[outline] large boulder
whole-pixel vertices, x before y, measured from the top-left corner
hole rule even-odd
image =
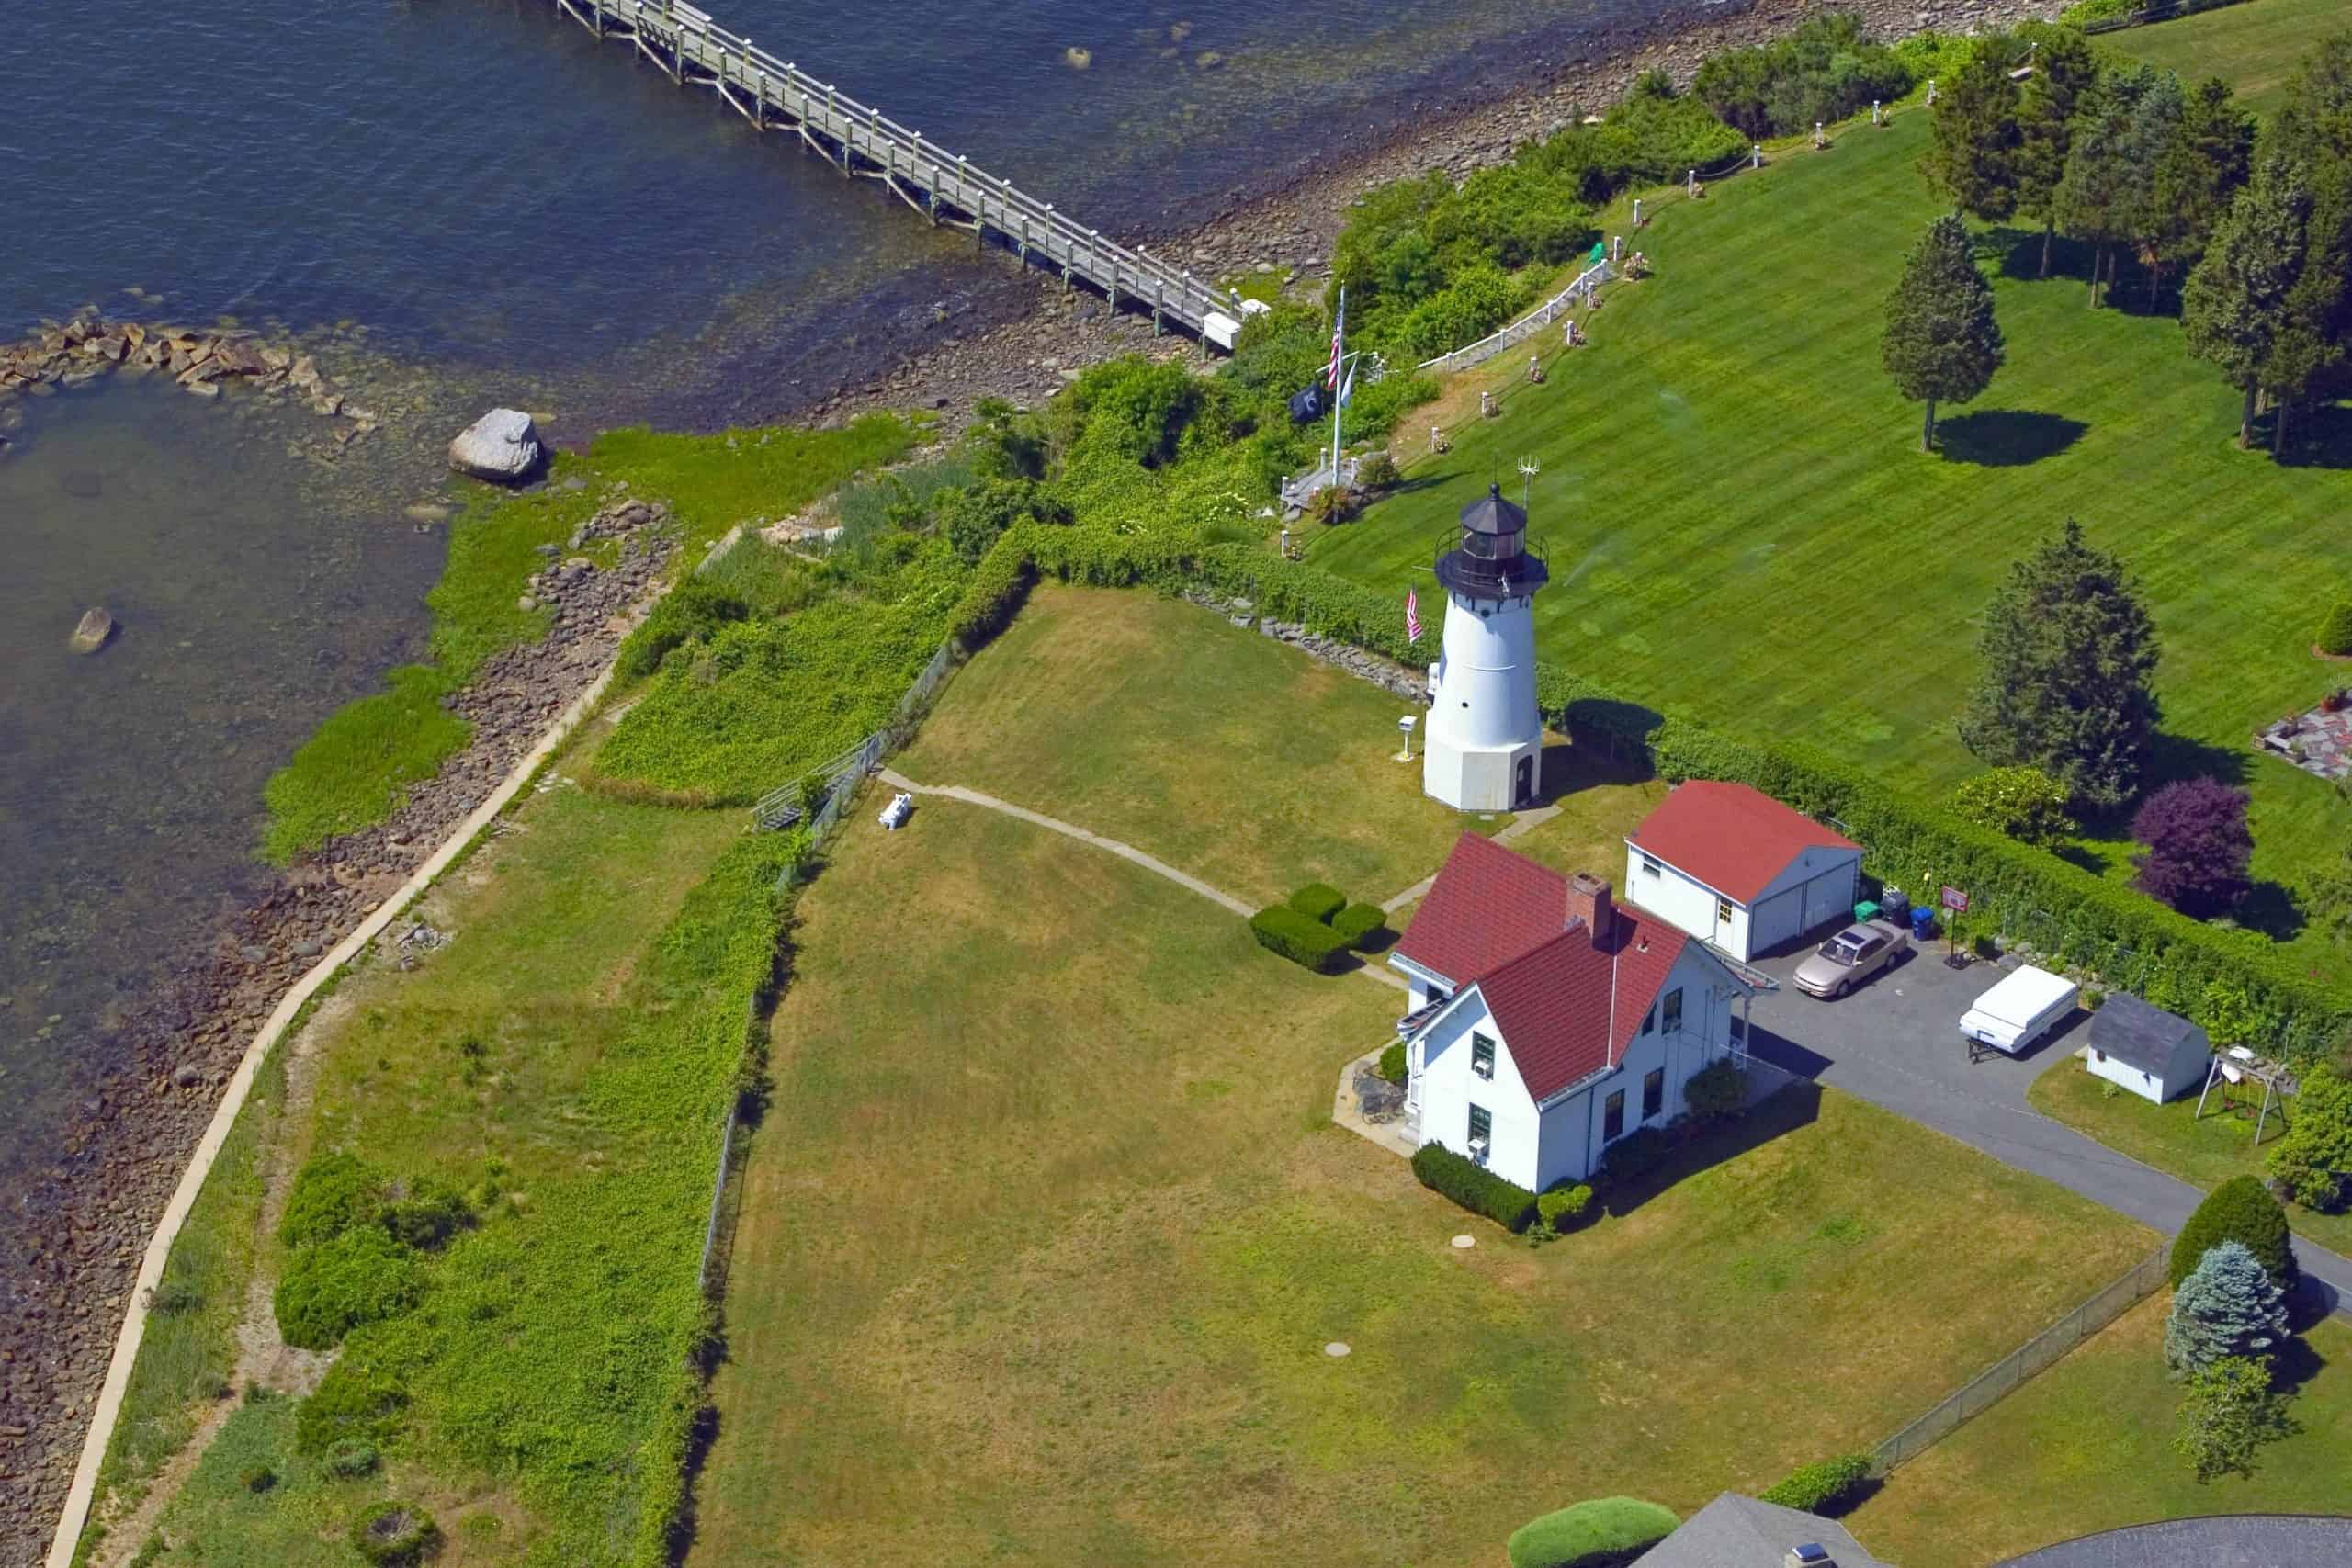
[[[512,409],[496,409],[485,415],[451,442],[448,451],[449,462],[455,471],[492,482],[511,483],[524,479],[539,468],[545,454],[530,415]]]
[[[69,645],[74,652],[84,654],[94,653],[105,645],[116,629],[117,624],[110,613],[102,607],[93,607],[84,614],[70,638]]]

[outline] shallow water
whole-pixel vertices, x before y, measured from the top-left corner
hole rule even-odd
[[[561,17],[549,0],[227,0],[194,6],[85,0],[9,8],[0,141],[0,340],[89,301],[120,316],[204,324],[224,315],[306,332],[356,321],[371,348],[489,400],[571,410],[558,433],[612,418],[698,419],[782,407],[814,364],[872,374],[899,322],[930,320],[933,302],[1010,298],[1007,264],[768,136]],[[398,521],[399,505],[434,482],[429,456],[388,478],[379,506],[330,495],[245,413],[148,387],[35,400],[17,452],[0,468],[0,1168],[40,1157],[108,1044],[110,1022],[184,942],[252,884],[261,784],[325,714],[420,651],[439,544]],[[1092,0],[905,0],[859,12],[802,0],[715,0],[718,20],[1106,231],[1175,222],[1484,75],[1520,78],[1577,52],[1578,28],[1679,7],[1654,0],[1217,0],[1105,7]],[[119,642],[89,660],[63,651],[74,617],[96,603],[123,618]]]
[[[422,595],[437,573],[442,545],[400,516],[327,511],[308,469],[288,460],[285,441],[308,430],[309,414],[198,400],[160,383],[126,384],[29,401],[16,455],[0,466],[0,1178],[44,1146],[40,1136],[85,1089],[125,1009],[254,880],[262,783],[330,711],[375,687],[384,668],[423,654]],[[94,656],[71,653],[67,640],[84,609],[107,607],[120,630]]]

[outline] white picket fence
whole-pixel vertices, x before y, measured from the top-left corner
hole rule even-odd
[[[1586,268],[1571,284],[1528,316],[1473,344],[1425,362],[1418,367],[1420,371],[1443,374],[1460,370],[1483,362],[1535,334],[1577,303],[1589,304],[1594,290],[1615,275],[1609,261],[1603,260]]]

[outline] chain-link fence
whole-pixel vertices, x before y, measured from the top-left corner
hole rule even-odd
[[[1904,1428],[1879,1443],[1873,1450],[1876,1471],[1881,1474],[1917,1456],[2065,1355],[2072,1348],[2164,1286],[2168,1273],[2168,1248],[2159,1247],[2128,1271]]]

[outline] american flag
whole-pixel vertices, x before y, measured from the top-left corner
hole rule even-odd
[[[1345,297],[1342,286],[1335,315],[1335,325],[1326,378],[1326,389],[1337,391],[1340,388],[1340,378],[1343,351]]]
[[[1417,642],[1421,633],[1421,625],[1419,617],[1417,590],[1409,588],[1406,610],[1406,626],[1408,643]]]

